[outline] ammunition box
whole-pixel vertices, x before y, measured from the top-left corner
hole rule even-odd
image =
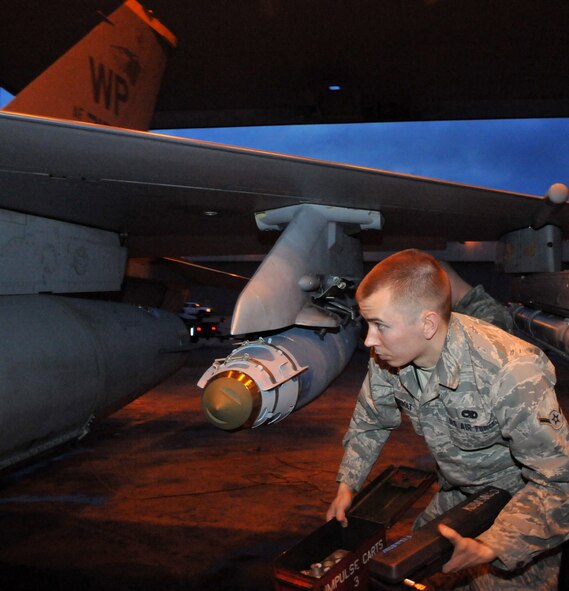
[[[367,589],[369,577],[369,566],[374,556],[382,551],[386,545],[386,531],[430,486],[436,478],[433,473],[412,468],[390,466],[361,491],[355,498],[348,516],[348,525],[345,529],[334,519],[324,524],[294,546],[276,558],[273,565],[276,591],[297,591],[301,589],[315,591],[343,591]]]

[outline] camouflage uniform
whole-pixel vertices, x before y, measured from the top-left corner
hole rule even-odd
[[[512,316],[504,305],[500,303],[488,294],[484,289],[482,285],[479,285],[469,290],[455,306],[453,306],[453,311],[479,318],[495,325],[511,333],[513,332],[514,324]]]
[[[416,432],[423,436],[438,465],[440,489],[418,521],[419,526],[489,484],[508,490],[514,496],[491,527],[478,537],[497,552],[499,558],[492,564],[508,571],[489,580],[488,570],[500,572],[487,564],[479,568],[473,589],[546,589],[544,582],[549,581],[554,585],[560,554],[549,560],[532,563],[534,556],[556,547],[569,536],[569,440],[567,424],[559,407],[554,389],[555,375],[552,365],[539,349],[487,323],[453,312],[443,351],[429,381],[421,392],[412,364],[398,369],[380,366],[372,359],[344,441],[345,453],[339,469],[338,480],[357,490],[361,487],[391,431],[401,424],[401,409],[408,415]]]

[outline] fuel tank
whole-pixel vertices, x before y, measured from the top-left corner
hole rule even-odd
[[[85,435],[93,419],[102,417],[125,405],[159,383],[182,366],[187,357],[188,331],[178,316],[160,310],[147,310],[126,304],[42,295],[0,296],[0,336],[3,352],[0,358],[3,391],[0,401],[0,468],[19,462],[68,440]]]

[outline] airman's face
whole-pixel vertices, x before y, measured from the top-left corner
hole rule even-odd
[[[429,367],[425,364],[425,357],[428,352],[428,341],[425,337],[423,313],[410,312],[404,307],[392,301],[391,293],[389,288],[384,288],[375,291],[373,294],[359,302],[360,313],[368,324],[368,330],[365,342],[366,346],[372,348],[378,358],[393,367],[402,367],[413,362],[422,367]]]

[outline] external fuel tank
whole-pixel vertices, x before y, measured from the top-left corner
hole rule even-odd
[[[188,332],[182,321],[171,313],[154,309],[148,310],[125,304],[45,295],[0,296],[0,318],[2,350],[0,361],[3,389],[0,399],[0,468],[19,462],[68,440],[85,435],[93,419],[105,416],[130,402],[179,369],[186,359],[188,346]]]

